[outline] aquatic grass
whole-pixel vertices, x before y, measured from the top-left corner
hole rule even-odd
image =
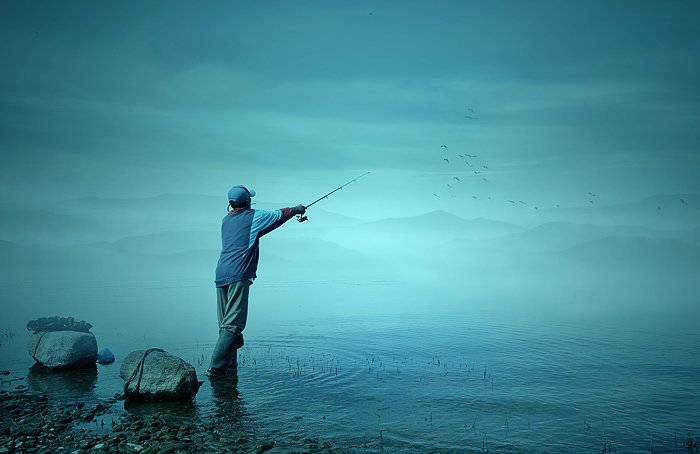
[[[383,431],[384,431],[381,426],[382,426],[381,419],[381,415],[377,413],[375,413],[378,418],[379,434],[380,441],[379,439],[380,448],[383,450],[384,439],[383,438]]]
[[[615,448],[613,448],[606,436],[605,438],[603,447],[601,451],[601,454],[612,454],[617,452]]]
[[[689,430],[686,435],[682,439],[682,447],[686,449],[690,453],[700,452],[700,437],[694,437],[692,433]],[[673,438],[676,439],[675,433]]]
[[[482,440],[482,452],[486,453],[490,452],[488,445],[488,440],[486,435],[484,433]]]
[[[14,343],[14,339],[16,335],[16,333],[13,329],[9,328],[3,328],[0,332],[0,347],[4,345],[10,344]]]

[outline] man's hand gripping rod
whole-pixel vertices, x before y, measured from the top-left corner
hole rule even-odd
[[[326,198],[337,191],[350,184],[362,177],[370,173],[371,172],[367,172],[363,174],[337,188],[321,197],[309,204],[305,206],[306,209],[318,202]],[[303,222],[308,220],[308,217],[300,214],[296,216],[299,222]]]

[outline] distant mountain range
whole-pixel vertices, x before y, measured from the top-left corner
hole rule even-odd
[[[700,204],[700,195],[680,197],[675,195],[650,198],[637,203],[586,210],[565,210],[575,219],[610,214],[606,222],[594,223],[556,220],[527,228],[511,223],[480,218],[468,219],[443,211],[434,211],[426,214],[367,222],[317,209],[310,212],[311,221],[300,224],[294,221],[262,239],[262,259],[267,267],[290,271],[307,268],[330,273],[342,268],[400,270],[429,268],[437,273],[443,267],[475,266],[490,259],[498,266],[514,263],[544,263],[549,257],[590,266],[602,263],[618,266],[625,263],[667,267],[696,267],[700,244],[700,222],[683,229],[654,227],[647,223],[609,223],[612,217],[625,220],[647,216],[650,209],[674,213],[674,228],[690,223]],[[0,250],[2,254],[4,279],[19,276],[67,275],[78,273],[106,278],[131,275],[195,274],[208,280],[211,276],[220,249],[219,222],[226,210],[219,197],[171,194],[145,199],[113,199],[87,198],[70,200],[43,210],[6,207],[0,226]],[[255,208],[274,208],[262,203]]]
[[[659,229],[686,230],[700,225],[700,193],[661,195],[646,198],[636,202],[600,206],[597,197],[591,197],[592,202],[588,208],[550,208],[531,213],[527,216],[528,223],[541,223],[553,221],[564,221],[577,223],[617,225],[636,225]]]
[[[669,239],[661,240],[648,238],[611,236],[582,243],[562,251],[562,255],[568,258],[600,268],[613,267],[621,265],[663,269],[663,270],[680,269],[700,271],[700,246],[693,245],[682,241]]]
[[[569,248],[575,245],[611,236],[662,239],[680,236],[678,233],[653,229],[644,227],[625,225],[607,225],[577,224],[569,222],[548,222],[537,227],[519,232],[487,242],[489,246],[505,249],[546,252],[554,252]]]

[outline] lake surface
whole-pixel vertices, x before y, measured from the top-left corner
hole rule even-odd
[[[313,317],[295,318],[291,312],[272,320],[257,317],[252,303],[245,347],[239,351],[239,381],[235,388],[204,383],[187,418],[215,421],[221,431],[246,425],[281,444],[311,436],[349,452],[456,452],[599,453],[607,449],[617,452],[688,452],[682,445],[685,436],[700,436],[700,335],[695,330],[652,327],[592,318],[586,321],[485,310],[462,310],[406,314],[399,311],[358,315],[352,309],[327,311]],[[98,367],[96,375],[81,385],[44,377],[28,376],[28,385],[63,399],[111,398],[124,384],[118,375],[120,359],[133,349],[161,347],[193,364],[202,380],[217,336],[212,326],[194,323],[188,332],[156,324],[146,331],[136,326],[93,327],[100,347],[109,347],[117,356],[116,364]],[[32,362],[25,350],[26,330],[16,323],[3,330],[16,333],[13,339],[3,336],[1,369],[10,369],[14,375],[25,375]]]

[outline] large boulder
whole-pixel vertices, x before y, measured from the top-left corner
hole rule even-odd
[[[179,357],[170,354],[160,349],[151,349],[133,351],[124,358],[120,370],[120,377],[125,380],[124,393],[129,399],[158,401],[166,400],[171,401],[182,401],[191,400],[196,394],[200,386],[194,367]]]
[[[97,353],[97,342],[93,333],[78,331],[50,331],[48,332],[36,332],[30,335],[27,344],[28,353],[40,364],[54,370],[69,369],[77,369],[89,367],[94,367]]]

